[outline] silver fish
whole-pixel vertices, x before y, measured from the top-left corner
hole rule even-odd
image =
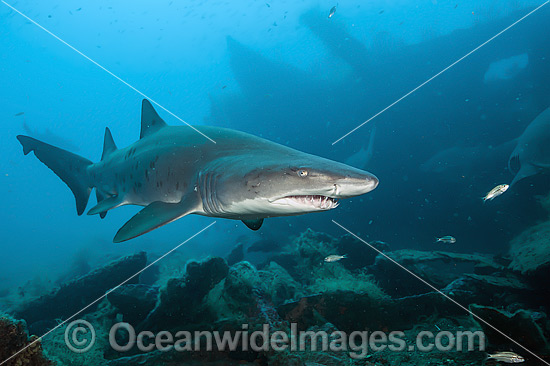
[[[509,186],[508,184],[500,184],[495,187],[489,191],[483,199],[484,202],[488,200],[490,200],[490,201],[506,192],[508,190]]]
[[[331,8],[328,16],[329,19],[333,17],[336,11],[336,6],[335,6]]]
[[[323,260],[326,262],[333,262],[340,261],[342,259],[347,258],[347,255],[329,255]]]
[[[444,237],[436,238],[436,242],[441,242],[447,244],[452,244],[456,243],[456,238],[455,238],[452,236],[442,236]]]
[[[521,363],[525,361],[525,359],[521,356],[513,352],[498,352],[494,354],[488,354],[488,359],[493,359],[497,361],[497,362],[512,363]]]

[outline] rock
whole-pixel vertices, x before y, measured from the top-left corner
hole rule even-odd
[[[147,259],[145,251],[134,255],[128,256],[112,262],[81,277],[71,281],[54,290],[50,294],[44,295],[19,307],[14,313],[14,317],[26,320],[30,331],[40,335],[49,329],[44,327],[57,319],[65,319],[74,314],[103,295],[109,290],[132,277],[146,266]],[[126,282],[130,284],[139,282],[139,275]],[[82,313],[86,313],[94,310],[97,306],[91,306]]]
[[[131,284],[121,286],[108,294],[107,299],[123,316],[123,321],[131,324],[135,326],[145,320],[148,314],[153,310],[156,305],[159,292],[159,288],[155,286],[151,286],[140,284]]]
[[[294,300],[304,295],[302,287],[299,283],[295,281],[289,273],[281,266],[274,262],[272,262],[262,269],[259,273],[263,290],[269,297],[272,302],[276,305],[278,305],[286,301]]]
[[[259,274],[255,267],[248,262],[242,261],[230,267],[226,278],[217,285],[208,295],[206,301],[206,306],[216,319],[225,319],[229,318],[237,321],[244,321],[255,307],[255,300],[254,289],[259,287],[261,282]]]
[[[229,266],[231,266],[243,260],[244,258],[244,244],[240,243],[239,244],[235,246],[227,257],[227,262]]]
[[[335,244],[338,253],[347,255],[346,260],[341,262],[346,268],[352,270],[361,268],[372,265],[374,263],[375,259],[379,253],[364,243],[349,234],[346,234],[338,239]],[[368,243],[377,249],[384,252],[389,250],[389,245],[380,241],[373,241]]]
[[[24,322],[15,320],[8,317],[0,317],[0,362],[10,365],[43,366],[48,366],[54,364],[49,360],[43,355],[41,341],[35,336],[28,337]],[[9,361],[6,360],[12,357]]]
[[[221,281],[228,275],[228,268],[227,264],[223,258],[216,257],[200,262],[189,262],[186,267],[186,272],[183,277],[170,279],[165,288],[160,291],[160,300],[155,308],[142,324],[142,328],[149,330],[168,330],[193,324],[199,324],[211,321],[212,317],[204,306],[201,306],[204,297]]]
[[[540,299],[534,294],[532,290],[521,278],[509,273],[500,273],[491,276],[472,274],[467,274],[455,280],[442,289],[441,291],[451,297],[457,299],[462,304],[466,306],[472,303],[484,305],[497,304],[504,306],[518,302],[522,302],[522,306],[528,306],[536,307],[541,305]]]
[[[546,289],[546,281],[550,275],[550,220],[527,229],[511,241],[509,253],[512,259],[509,268],[520,272],[530,278],[533,285],[537,286],[537,284],[541,285]]]
[[[300,257],[294,253],[290,253],[282,253],[275,255],[271,257],[263,264],[258,266],[258,268],[262,269],[266,266],[273,262],[276,263],[285,269],[293,278],[297,279],[301,278],[303,274],[298,268]]]
[[[336,253],[332,253],[335,249],[335,239],[327,234],[316,232],[310,229],[306,229],[294,242],[294,244],[297,248],[298,254],[304,259],[308,259],[317,262],[322,261],[327,255]]]
[[[381,288],[391,296],[399,297],[425,293],[433,291],[431,288],[394,263],[395,261],[437,288],[443,288],[453,281],[461,277],[463,273],[473,273],[477,272],[490,273],[504,269],[501,265],[494,262],[490,257],[482,255],[445,252],[437,251],[431,252],[406,249],[384,253],[386,256],[379,254],[376,258],[374,265],[370,266],[370,271],[374,274]]]
[[[512,339],[533,352],[543,355],[550,355],[550,348],[544,334],[544,330],[538,325],[533,316],[532,312],[525,310],[519,310],[512,314],[487,306],[483,306],[472,304],[469,309],[485,322],[481,321],[477,318],[473,316],[473,320],[477,322],[484,332],[490,345],[498,349],[510,349],[525,355],[525,351],[493,328],[487,325],[486,322],[505,334],[509,335]]]
[[[342,331],[351,332],[359,330],[379,330],[384,329],[388,331],[396,330],[400,331],[413,328],[423,320],[436,316],[453,318],[462,317],[467,317],[468,313],[460,307],[455,305],[439,293],[433,292],[394,299],[373,297],[367,293],[358,293],[350,291],[335,291],[322,294],[307,296],[296,301],[283,304],[277,308],[282,318],[290,323],[297,323],[300,330],[304,330],[313,326],[319,326],[328,322],[333,324]],[[462,301],[461,294],[457,294],[456,301]]]
[[[143,354],[134,355],[129,357],[124,357],[111,360],[105,363],[106,366],[141,366],[145,365],[166,366],[184,365],[187,366],[258,366],[257,361],[247,361],[243,359],[236,358],[232,352],[221,352],[215,349],[212,351],[205,351],[195,352],[187,351],[183,352],[179,351],[154,351]]]

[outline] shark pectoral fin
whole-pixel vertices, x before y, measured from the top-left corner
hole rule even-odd
[[[194,211],[195,205],[190,199],[184,200],[179,203],[168,203],[157,201],[150,204],[140,211],[121,227],[115,236],[112,242],[119,243],[137,237],[164,225],[174,221]]]
[[[104,218],[107,213],[107,211],[115,208],[120,206],[124,204],[124,201],[120,197],[115,195],[107,198],[105,198],[101,193],[97,192],[96,193],[98,201],[97,205],[90,209],[87,214],[90,215],[100,214],[100,218]]]
[[[521,168],[514,178],[510,185],[511,188],[514,185],[519,181],[523,179],[534,175],[538,173],[538,169],[537,167],[530,164],[526,164],[521,166]]]
[[[260,219],[256,220],[242,220],[242,221],[246,226],[252,230],[256,231],[257,230],[262,226],[263,222],[264,219]]]

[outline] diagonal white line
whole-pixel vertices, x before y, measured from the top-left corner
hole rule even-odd
[[[457,64],[477,51],[481,48],[501,35],[505,32],[519,23],[546,5],[550,2],[550,0],[548,0],[521,18],[492,37],[472,50],[424,82],[401,97],[362,123],[332,143],[334,145],[348,136],[372,120],[397,104],[436,78],[445,72],[453,67]]]
[[[214,221],[178,245],[142,269],[115,287],[106,292],[106,293],[71,316],[29,344],[0,363],[0,366],[4,364],[46,336],[65,324],[72,319],[107,296],[109,294],[115,290],[140,274],[176,250],[212,226],[217,222]]]
[[[546,365],[550,366],[550,364],[539,356],[530,350],[483,319],[461,304],[438,289],[434,286],[405,267],[360,237],[333,219],[332,222],[351,235],[358,240],[365,244],[390,261],[435,291],[440,294],[453,303],[470,314],[472,316],[503,336],[527,352],[541,361]]]
[[[160,108],[191,128],[195,131],[214,143],[216,142],[193,126],[188,123],[166,108],[121,78],[80,51],[73,46],[56,35],[26,15],[3,0],[0,1],[11,9],[19,14],[55,38],[59,41],[67,46],[98,67],[106,72],[110,75],[130,88],[143,97],[149,100]]]

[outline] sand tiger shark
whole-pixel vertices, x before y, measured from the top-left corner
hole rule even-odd
[[[17,135],[26,156],[32,150],[36,157],[65,182],[74,194],[78,216],[85,211],[91,191],[96,190],[97,204],[88,211],[88,215],[99,214],[103,219],[108,211],[123,205],[146,206],[120,228],[113,241],[120,242],[134,238],[190,214],[240,220],[253,230],[259,229],[265,218],[296,215],[329,210],[338,207],[337,199],[358,196],[377,188],[378,179],[371,173],[337,162],[290,148],[253,135],[231,129],[209,126],[195,127],[216,142],[209,141],[188,126],[170,126],[165,123],[147,100],[143,100],[140,139],[127,147],[118,150],[108,127],[105,131],[103,153],[100,161],[96,163],[77,155],[27,136]]]
[[[519,181],[523,179],[534,175],[541,171],[550,169],[550,108],[547,108],[534,119],[527,127],[521,136],[517,140],[517,144],[508,161],[509,170],[517,172],[510,186],[514,185]]]

